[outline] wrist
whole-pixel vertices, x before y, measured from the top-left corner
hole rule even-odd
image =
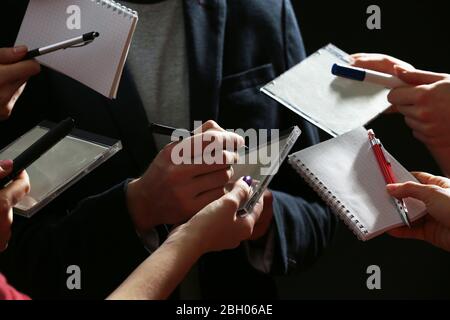
[[[151,211],[151,207],[147,206],[146,196],[143,190],[146,190],[142,187],[142,183],[140,179],[136,179],[128,183],[126,194],[127,204],[128,210],[134,224],[136,228],[139,233],[145,233],[158,225],[158,222],[154,220],[155,216]]]

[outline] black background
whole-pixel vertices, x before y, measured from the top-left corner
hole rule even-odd
[[[395,239],[388,236],[382,236],[366,243],[359,241],[342,223],[338,230],[334,244],[317,264],[307,271],[297,276],[278,279],[281,296],[288,299],[303,298],[375,299],[404,298],[450,298],[450,254],[421,242]],[[349,53],[364,52],[372,52],[389,54],[413,64],[417,68],[450,73],[450,58],[449,30],[450,10],[446,1],[325,1],[293,0],[308,55],[330,42]],[[408,169],[440,173],[424,146],[414,139],[399,115],[383,115],[368,126],[375,130],[391,153],[405,165]],[[381,290],[369,291],[366,286],[366,268],[371,265],[378,265],[381,269]],[[369,16],[366,12],[367,7],[372,4],[380,5],[381,11],[382,30],[367,30],[366,21]]]

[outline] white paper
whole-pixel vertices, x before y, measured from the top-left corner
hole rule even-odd
[[[350,80],[334,76],[331,72],[332,67],[334,63],[347,64],[348,55],[333,45],[328,45],[312,55],[270,83],[263,87],[262,91],[282,104],[333,136],[338,136],[364,125],[391,106],[386,98],[390,90],[374,84]]]

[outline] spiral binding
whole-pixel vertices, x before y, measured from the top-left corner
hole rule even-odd
[[[118,15],[124,15],[124,17],[128,17],[130,18],[137,17],[137,12],[113,0],[91,0],[91,2],[106,8],[118,13]]]
[[[319,179],[313,172],[311,172],[301,160],[294,156],[289,158],[289,162],[296,170],[300,175],[333,211],[353,232],[360,240],[365,240],[364,236],[369,233],[365,226],[353,215],[351,213],[345,206]]]

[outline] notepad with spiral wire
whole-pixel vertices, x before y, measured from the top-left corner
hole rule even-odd
[[[99,38],[87,45],[58,51],[36,58],[41,64],[60,72],[82,83],[109,98],[115,98],[124,66],[138,19],[137,13],[114,1],[110,0],[30,0],[29,4],[16,41],[16,45],[26,45],[30,50],[56,43],[94,31],[100,34]],[[70,21],[71,17],[76,11],[67,11],[71,8],[79,8],[78,15],[81,29],[76,28],[72,29]]]
[[[367,130],[361,127],[348,133],[303,150],[289,156],[289,162],[315,191],[340,218],[344,221],[360,240],[369,240],[395,227],[402,226],[403,224],[392,199],[386,191],[386,185],[368,139]],[[417,181],[398,161],[396,161],[390,154],[386,154],[391,162],[398,182]],[[406,202],[409,212],[409,217],[412,222],[425,214],[425,206],[419,201],[408,198]]]

